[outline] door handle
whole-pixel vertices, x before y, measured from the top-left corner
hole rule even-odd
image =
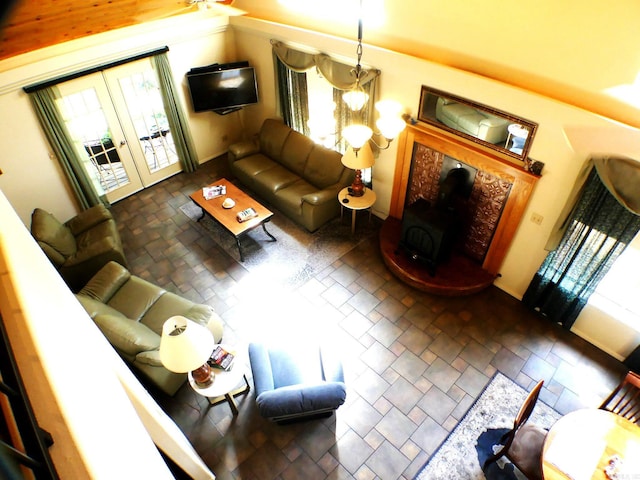
[[[120,144],[120,147],[124,146],[128,143],[124,140],[121,140],[119,146]]]

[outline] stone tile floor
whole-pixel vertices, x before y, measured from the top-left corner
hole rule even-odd
[[[511,296],[494,287],[472,296],[453,298],[438,297],[412,289],[390,274],[382,262],[375,239],[364,242],[296,289],[253,281],[250,273],[218,247],[201,228],[179,211],[192,191],[229,174],[223,157],[204,164],[196,173],[179,174],[115,204],[112,209],[120,227],[127,257],[134,273],[191,299],[212,305],[225,320],[225,342],[237,345],[241,351],[251,341],[281,340],[296,342],[319,339],[340,349],[346,372],[347,402],[330,418],[280,426],[258,416],[249,368],[250,393],[238,399],[239,415],[235,418],[227,404],[211,406],[185,384],[173,399],[152,391],[158,401],[189,438],[200,455],[219,479],[412,479],[467,410],[497,369],[527,389],[542,377],[546,382],[540,398],[562,414],[583,406],[597,406],[626,371],[621,363],[569,332],[536,317]]]

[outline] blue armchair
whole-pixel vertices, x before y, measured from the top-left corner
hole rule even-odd
[[[329,353],[326,349],[317,346],[301,345],[290,345],[285,348],[270,347],[252,342],[249,346],[249,356],[256,392],[256,402],[261,415],[274,421],[280,423],[297,419],[320,416],[329,416],[346,400],[346,390],[342,365],[337,356]]]

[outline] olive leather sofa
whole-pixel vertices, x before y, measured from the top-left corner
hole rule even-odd
[[[340,153],[315,144],[311,139],[291,129],[278,119],[265,120],[255,141],[248,141],[234,144],[229,147],[228,157],[231,171],[240,182],[290,218],[312,232],[340,214],[340,207],[337,197],[338,191],[352,183],[354,172],[342,165]]]
[[[64,223],[60,222],[54,215],[38,207],[32,212],[31,221],[31,234],[60,274],[72,291],[76,292],[85,285],[90,278],[103,266],[110,261],[115,261],[126,267],[127,265],[117,225],[109,210],[102,205],[97,205],[82,212]]]
[[[126,268],[115,262],[109,262],[93,276],[87,284],[77,293],[76,297],[104,335],[124,360],[145,378],[162,391],[169,395],[174,395],[187,379],[187,375],[170,372],[162,365],[159,355],[159,347],[163,324],[171,316],[180,315],[207,327],[212,333],[216,342],[220,342],[223,335],[223,325],[221,319],[210,306],[196,303],[168,291],[130,273]]]
[[[448,126],[456,130],[493,144],[503,143],[506,139],[508,135],[508,127],[510,123],[508,120],[451,100],[439,97],[436,106],[436,119]]]

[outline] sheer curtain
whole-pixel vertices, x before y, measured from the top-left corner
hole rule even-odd
[[[55,87],[47,87],[29,93],[29,97],[34,107],[36,115],[51,146],[57,158],[82,209],[86,209],[101,203],[109,207],[109,203],[100,186],[93,183],[83,165],[83,159],[78,155],[61,114],[56,105],[56,94]]]
[[[277,65],[284,65],[286,69],[300,74],[306,77],[305,72],[314,66],[334,88],[334,100],[336,104],[336,135],[341,138],[341,129],[350,122],[354,114],[345,106],[341,95],[355,86],[354,66],[341,63],[322,53],[309,53],[291,48],[281,42],[272,40],[272,50],[278,60]],[[306,88],[302,89],[302,81],[291,75],[280,73],[281,66],[278,66],[279,94],[282,116],[286,114],[306,116],[294,120],[303,124],[299,129],[292,124],[288,124],[302,133],[308,132],[307,128],[308,114],[308,96]],[[376,69],[362,69],[361,86],[369,95],[368,103],[358,114],[363,122],[370,126],[374,124],[374,106],[377,96],[377,80],[381,72]],[[345,152],[345,146],[341,141],[337,146],[338,151]],[[291,78],[296,78],[300,89],[296,90],[296,84],[291,82]],[[294,92],[294,94],[286,98],[287,92]],[[286,111],[291,108],[291,112]],[[306,87],[306,78],[304,85]]]
[[[584,183],[577,185],[575,205],[570,205],[569,213],[558,224],[558,244],[548,255],[529,286],[522,300],[524,304],[569,329],[599,283],[618,257],[640,229],[640,194],[633,185],[640,174],[640,164],[632,160],[607,157],[592,159]]]
[[[281,113],[285,123],[295,130],[305,135],[309,135],[309,129],[307,121],[309,118],[308,99],[307,80],[305,72],[298,72],[289,68],[283,64],[277,56],[275,58],[277,73],[277,80],[279,101]]]

